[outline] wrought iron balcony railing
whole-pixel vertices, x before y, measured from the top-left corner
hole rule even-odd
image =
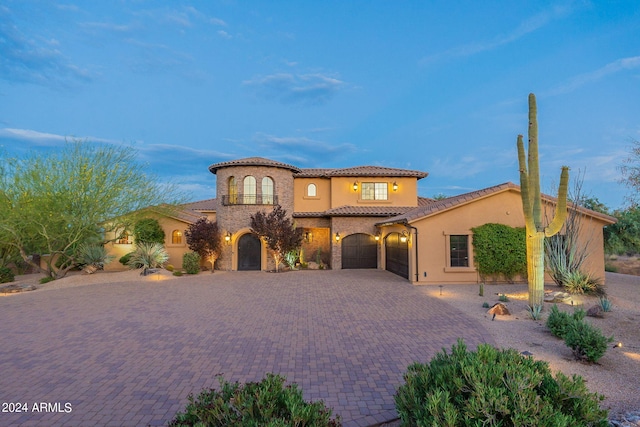
[[[222,195],[222,203],[224,206],[237,205],[274,205],[278,204],[278,199],[276,195],[267,195],[245,194],[237,194],[233,195]]]

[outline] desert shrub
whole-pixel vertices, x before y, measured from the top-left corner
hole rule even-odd
[[[175,267],[171,264],[167,264],[165,267],[166,270],[169,271],[174,271],[175,269]]]
[[[605,297],[600,297],[598,303],[603,312],[610,312],[612,309],[612,301]]]
[[[566,332],[570,324],[576,321],[582,321],[587,313],[582,309],[576,309],[573,314],[562,312],[558,309],[557,305],[553,305],[547,320],[546,325],[550,330],[553,335],[559,338],[564,338]]]
[[[285,377],[268,373],[262,381],[243,384],[226,382],[220,377],[220,390],[211,389],[202,391],[196,398],[192,394],[188,396],[188,403],[184,412],[178,412],[169,425],[173,427],[192,426],[274,426],[301,426],[318,427],[341,426],[340,421],[331,419],[331,409],[325,407],[322,401],[312,403],[304,401],[302,391],[298,389],[296,384],[284,386]]]
[[[399,388],[395,396],[396,408],[404,426],[478,426],[482,425],[503,426],[608,426],[607,411],[599,407],[602,396],[589,392],[582,378],[574,375],[571,379],[560,373],[553,376],[547,362],[523,356],[513,349],[498,350],[488,344],[480,344],[475,352],[468,352],[463,340],[459,340],[449,355],[444,349],[427,364],[416,363],[409,366],[404,376],[405,383]]]
[[[608,272],[616,273],[619,271],[617,267],[614,265],[608,262],[605,262],[605,271]]]
[[[131,269],[142,268],[156,268],[161,266],[168,260],[169,256],[162,244],[154,243],[143,243],[138,245],[134,251],[129,255],[131,255],[127,264]]]
[[[580,271],[573,272],[570,272],[565,275],[563,279],[563,286],[568,293],[575,294],[581,294],[604,295],[605,293],[604,287],[598,279],[591,276]]]
[[[99,269],[103,269],[105,265],[111,262],[114,258],[114,256],[109,254],[103,245],[91,244],[84,244],[79,246],[78,251],[78,263],[83,266],[92,265]]]
[[[0,283],[5,283],[12,282],[16,279],[11,269],[7,267],[0,267]]]
[[[182,276],[183,274],[184,273],[180,270],[175,270],[174,272],[173,270],[173,275],[176,276]]]
[[[129,261],[133,252],[130,252],[120,257],[119,262],[124,265],[127,266],[129,265]]]
[[[52,277],[48,276],[40,279],[39,282],[41,284],[45,284],[54,280],[56,280]]]
[[[583,321],[575,321],[570,323],[565,333],[564,338],[565,344],[572,349],[576,358],[580,360],[585,360],[591,363],[597,362],[605,353],[609,343],[613,342],[614,337],[605,337],[599,329]]]
[[[183,260],[182,267],[187,274],[198,274],[200,271],[200,255],[195,252],[188,252],[183,255]]]

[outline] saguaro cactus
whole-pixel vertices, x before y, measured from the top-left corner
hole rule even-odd
[[[540,183],[538,152],[538,132],[536,99],[534,94],[529,94],[529,129],[528,158],[525,157],[525,149],[522,135],[518,135],[517,143],[520,177],[521,194],[525,219],[529,304],[532,308],[543,304],[544,294],[544,239],[558,233],[562,228],[567,215],[567,198],[569,175],[569,169],[566,165],[562,167],[556,207],[553,219],[547,226],[543,226],[543,218]]]

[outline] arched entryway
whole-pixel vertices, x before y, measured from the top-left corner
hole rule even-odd
[[[342,239],[342,269],[354,269],[377,268],[377,243],[374,237],[368,234],[360,233],[347,236]]]
[[[261,243],[259,237],[254,234],[249,233],[240,237],[238,241],[238,270],[246,271],[251,270],[261,270]]]
[[[385,266],[386,270],[408,279],[409,275],[408,254],[409,254],[407,241],[402,242],[400,233],[389,233],[385,239],[385,257],[386,261]]]

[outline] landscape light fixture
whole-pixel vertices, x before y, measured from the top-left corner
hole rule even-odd
[[[397,182],[393,182],[392,187],[394,192],[398,190],[398,186]]]

